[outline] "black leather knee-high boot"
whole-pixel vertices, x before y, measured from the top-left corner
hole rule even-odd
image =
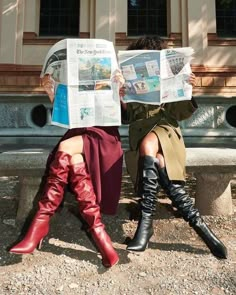
[[[139,174],[138,189],[138,193],[140,197],[140,205],[141,215],[139,219],[138,226],[135,233],[134,238],[128,243],[127,250],[136,251],[144,251],[146,248],[150,238],[153,234],[153,213],[155,212],[156,204],[156,196],[159,188],[158,181],[158,161],[156,158],[149,156],[144,156],[139,158]]]
[[[181,184],[174,183],[170,181],[165,167],[159,169],[160,184],[170,198],[174,207],[178,209],[185,221],[189,222],[189,224],[201,238],[209,248],[212,254],[218,258],[227,259],[227,250],[223,243],[219,240],[206,224],[200,215],[200,212],[195,208],[191,199],[185,190],[183,185]]]

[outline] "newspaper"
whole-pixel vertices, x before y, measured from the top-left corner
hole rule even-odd
[[[149,104],[159,105],[163,103],[180,101],[183,100],[190,100],[192,96],[192,86],[187,82],[191,73],[190,61],[192,60],[193,50],[191,47],[184,47],[180,48],[157,50],[138,50],[118,51],[118,59],[121,70],[125,80],[126,95],[124,96],[123,101],[127,103],[130,102],[137,102]]]
[[[63,127],[68,128],[99,126],[117,126],[121,125],[121,115],[118,83],[111,80],[113,74],[118,68],[117,60],[114,48],[113,43],[106,40],[98,39],[64,39],[55,44],[49,51],[46,57],[41,74],[41,78],[46,74],[50,74],[55,84],[55,96],[53,105],[52,120],[52,124]]]

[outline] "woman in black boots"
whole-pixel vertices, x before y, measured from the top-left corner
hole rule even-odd
[[[114,265],[118,262],[119,258],[117,253],[113,247],[111,240],[105,229],[101,219],[101,213],[111,214],[115,214],[118,204],[121,186],[122,166],[122,161],[123,153],[121,147],[119,132],[117,127],[90,127],[88,128],[75,128],[68,131],[63,137],[50,156],[47,165],[49,169],[44,188],[43,194],[39,202],[37,211],[25,236],[22,241],[13,246],[9,251],[16,254],[25,254],[32,253],[36,247],[41,245],[43,239],[48,233],[50,219],[55,213],[63,199],[65,186],[69,184],[78,202],[78,208],[81,216],[87,226],[89,232],[102,257],[102,262],[105,267],[110,267]],[[42,79],[42,83],[51,100],[53,101],[52,81],[48,75]]]
[[[140,216],[137,229],[133,238],[128,244],[127,249],[131,251],[144,251],[153,233],[153,228],[152,221],[156,206],[156,196],[161,186],[172,201],[172,204],[206,244],[214,256],[221,258],[227,258],[227,251],[224,245],[214,234],[205,223],[200,215],[199,211],[195,208],[191,199],[184,189],[185,173],[185,147],[178,121],[189,118],[197,108],[196,102],[192,99],[191,101],[185,101],[166,103],[159,106],[155,105],[136,103],[128,103],[126,104],[121,101],[124,121],[130,123],[129,128],[130,151],[125,154],[127,169],[130,173],[133,180],[136,184],[135,186],[137,194],[140,198]],[[166,44],[160,37],[143,37],[130,44],[127,50],[160,50],[166,48]],[[195,85],[195,75],[191,74],[188,82],[193,86]],[[120,92],[121,100],[125,93],[125,89],[121,88]]]

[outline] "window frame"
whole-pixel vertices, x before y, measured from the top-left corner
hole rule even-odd
[[[220,5],[219,0],[215,0],[215,7],[216,27],[216,33],[219,38],[228,38],[233,39],[231,38],[236,38],[236,15],[234,16],[233,11],[232,13],[232,8],[231,6],[230,8],[230,3],[232,3],[234,9],[233,9],[235,13],[236,14],[236,1],[232,2],[231,2],[228,4],[226,3],[223,5],[229,5],[228,8],[226,6],[221,8],[219,7]],[[235,29],[235,33],[233,35],[231,32],[232,25],[228,25],[228,21],[229,19],[234,22]],[[219,13],[221,10],[221,14]]]
[[[138,31],[138,28],[136,33],[132,33],[131,31],[132,31],[129,27],[129,19],[131,16],[129,13],[131,9],[129,7],[131,0],[129,1],[127,1],[127,36],[130,37],[137,37],[145,34],[146,35],[159,35],[163,37],[167,37],[168,33],[168,21],[169,17],[168,13],[169,9],[169,1],[167,0],[162,0],[163,2],[165,1],[165,28],[161,31],[157,31],[147,32],[147,30],[143,31]],[[149,2],[145,1],[146,10],[147,14],[144,14],[144,16],[141,15],[144,13],[139,13],[138,9],[133,9],[133,13],[136,14],[137,19],[136,20],[136,24],[139,23],[139,19],[144,17],[146,21],[147,22],[150,17],[150,12],[153,14],[153,10],[151,7],[150,3],[152,1],[154,1],[156,4],[156,0],[149,0],[150,2]],[[156,20],[157,23],[160,22],[160,18],[158,15],[152,15]],[[157,12],[161,11],[157,9],[156,9]],[[139,9],[143,11],[143,9],[141,8]],[[139,28],[143,26],[141,25],[140,25]],[[147,23],[147,27],[149,26]],[[135,14],[134,17],[135,19]],[[165,29],[165,33],[164,31]]]
[[[64,31],[62,34],[53,32],[53,28],[50,34],[50,30],[47,31],[49,32],[42,32],[42,26],[41,28],[42,18],[42,0],[40,1],[39,14],[39,29],[38,34],[40,38],[50,38],[71,37],[78,37],[80,33],[80,9],[81,5],[80,0],[75,0],[75,2],[78,6],[78,12],[77,9],[73,9],[66,14],[65,13],[65,7],[61,7],[63,2],[65,6],[65,3],[70,0],[66,0],[68,1],[63,0],[59,1],[60,0],[55,1],[58,5],[58,6],[54,11],[55,15],[54,16],[60,12],[61,12],[61,15],[65,16],[69,19],[71,17],[70,14],[71,12],[77,11],[77,15],[76,12],[74,14],[75,17],[77,17],[77,26],[76,33],[74,33],[70,34],[68,30],[68,34]],[[55,17],[53,21],[53,15],[50,20],[50,15],[49,15],[48,19],[49,24],[51,21],[51,28],[56,27],[52,25],[54,20],[59,22],[57,28],[59,31],[63,31],[62,29],[63,25],[60,21],[60,16],[56,18]],[[53,4],[48,0],[44,2],[48,5]],[[67,28],[69,29],[71,25],[72,24],[68,24]],[[45,11],[48,8],[46,7]]]

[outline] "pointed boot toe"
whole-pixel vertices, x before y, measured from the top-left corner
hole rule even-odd
[[[214,243],[206,245],[209,247],[209,248],[212,254],[216,257],[220,259],[227,259],[228,253],[227,254],[227,249],[222,242],[216,240]]]
[[[9,253],[14,254],[24,254],[25,252],[25,248],[21,249],[23,248],[18,244],[9,249]],[[30,253],[28,250],[27,248],[27,253]]]
[[[119,257],[118,255],[115,251],[112,253],[112,257],[111,254],[111,252],[109,258],[110,259],[104,258],[102,259],[102,263],[104,267],[109,268],[116,265],[116,263],[117,265],[119,261]]]
[[[145,251],[145,250],[148,246],[149,241],[151,237],[152,237],[154,233],[153,226],[153,221],[152,214],[148,214],[144,212],[142,212],[142,214],[139,220],[137,229],[135,233],[134,238],[129,242],[127,247],[126,249],[130,251],[141,251],[139,252]]]
[[[227,249],[225,246],[201,218],[198,218],[196,222],[193,226],[193,228],[199,236],[205,243],[213,255],[218,258],[222,259],[226,259],[227,257]]]
[[[98,249],[101,254],[102,258],[102,264],[106,267],[108,268],[113,266],[118,263],[119,259],[119,257],[117,253],[113,247],[111,240],[109,236],[106,232],[103,225],[100,226],[92,229],[91,228],[91,233],[94,241]]]
[[[38,241],[36,240],[30,240],[25,238],[20,242],[14,246],[9,249],[9,252],[15,254],[29,254],[33,253],[36,248],[41,249],[41,245],[42,245],[43,238]]]
[[[9,251],[10,253],[17,254],[29,254],[34,253],[32,252],[36,249],[35,248],[33,244],[29,244],[25,245],[21,243],[18,244],[12,247]]]
[[[152,236],[152,234],[151,234],[147,236],[142,235],[141,237],[135,238],[129,242],[126,248],[129,251],[143,252],[144,251],[148,248],[148,244],[150,239]]]
[[[126,249],[129,251],[140,252],[146,251],[145,250],[147,247],[146,243],[139,244],[138,245],[136,241],[131,241],[128,245]]]

